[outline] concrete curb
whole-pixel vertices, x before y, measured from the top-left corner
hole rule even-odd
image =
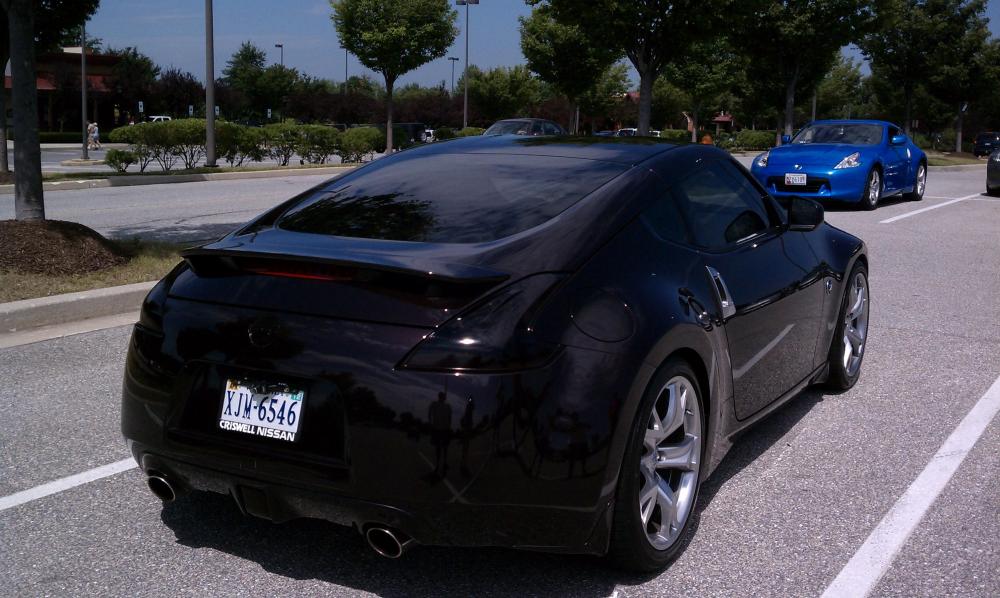
[[[0,303],[0,333],[12,332],[49,325],[60,324],[86,319],[137,311],[146,295],[157,282],[153,281],[65,294],[47,297],[4,303]]]
[[[981,164],[960,165],[942,166],[929,166],[928,170],[932,172],[939,171],[937,172],[962,171],[970,171],[985,170],[987,165],[985,161]]]
[[[348,172],[358,166],[337,166],[316,168],[277,170],[268,170],[244,172],[226,172],[199,174],[155,175],[129,175],[117,176],[104,179],[91,179],[52,181],[43,183],[43,189],[47,191],[89,189],[128,186],[151,185],[198,182],[230,180],[274,178],[319,175],[334,175]],[[14,185],[0,185],[0,195],[13,195]]]

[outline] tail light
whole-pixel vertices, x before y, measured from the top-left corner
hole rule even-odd
[[[422,340],[396,367],[408,370],[485,373],[514,371],[539,367],[550,361],[560,349],[559,344],[542,341],[529,324],[535,309],[564,276],[559,274],[538,274],[518,281],[485,298],[445,323]]]

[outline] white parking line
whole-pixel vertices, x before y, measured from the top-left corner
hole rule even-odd
[[[965,197],[953,199],[949,201],[904,213],[896,216],[879,222],[881,224],[887,224],[932,210],[956,203],[974,198],[979,197],[981,193],[976,193]]]
[[[2,511],[82,485],[90,482],[117,474],[138,467],[134,459],[130,458],[102,466],[77,474],[66,477],[0,498],[0,511]]]
[[[884,517],[822,595],[822,598],[838,598],[846,596],[861,598],[868,595],[889,567],[902,547],[1000,409],[1000,378],[996,379],[989,389],[977,402],[941,446],[921,473]]]

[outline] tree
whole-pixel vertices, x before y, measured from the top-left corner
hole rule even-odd
[[[849,118],[860,110],[859,106],[864,102],[863,76],[860,67],[852,58],[841,56],[830,71],[824,77],[818,85],[816,93],[817,97],[817,114],[819,118]]]
[[[596,83],[578,99],[581,111],[592,118],[600,117],[605,118],[611,113],[627,94],[630,84],[628,68],[624,63],[615,63],[604,70],[600,75]]]
[[[228,110],[234,114],[243,117],[249,116],[255,108],[259,111],[260,107],[256,105],[258,100],[258,84],[263,75],[266,64],[266,54],[264,50],[256,46],[251,41],[245,41],[227,62],[222,78],[225,88],[233,93],[227,93],[228,104]]]
[[[156,99],[157,105],[166,113],[175,117],[188,115],[188,106],[199,107],[204,101],[204,87],[198,79],[191,73],[172,67],[162,73],[153,86],[153,95]]]
[[[469,92],[470,104],[475,106],[484,125],[499,119],[526,115],[539,100],[541,93],[539,82],[523,64],[512,67],[497,67],[484,72],[476,66],[468,67],[469,79]],[[460,81],[464,86],[464,75]]]
[[[576,25],[559,24],[553,17],[551,7],[547,5],[539,5],[528,18],[520,17],[521,48],[530,69],[568,98],[575,109],[575,116],[571,121],[570,132],[577,133],[579,115],[579,102],[582,95],[595,86],[602,75],[621,56],[613,49],[597,44]]]
[[[648,134],[650,122],[653,86],[656,80],[671,61],[682,59],[695,40],[703,40],[713,35],[716,21],[722,15],[733,15],[741,3],[734,0],[679,0],[671,2],[664,0],[593,0],[586,2],[575,0],[527,0],[529,4],[536,5],[546,2],[552,7],[554,16],[560,23],[577,25],[593,43],[623,53],[638,71],[640,77],[638,127],[640,136]]]
[[[297,69],[286,67],[277,63],[264,69],[257,82],[251,99],[252,105],[251,109],[255,113],[265,114],[268,108],[279,111],[283,114],[286,100],[301,78]]]
[[[33,32],[37,52],[45,52],[54,49],[67,32],[77,28],[96,11],[99,0],[33,0],[34,18]],[[0,5],[3,13],[0,17],[0,71],[5,71],[11,56],[11,37],[9,25],[8,10],[13,1],[1,0]],[[4,140],[0,147],[0,172],[7,173],[9,169],[8,153],[6,143],[8,135],[6,114],[7,110],[5,93],[0,93],[0,115],[4,115],[0,120],[0,140]],[[34,90],[34,77],[30,83]],[[13,4],[24,5],[24,1]]]
[[[858,46],[869,61],[873,76],[894,86],[901,92],[903,99],[903,127],[907,134],[911,134],[913,100],[918,87],[927,75],[928,61],[930,55],[929,46],[936,46],[937,33],[923,14],[924,0],[887,0],[878,9],[878,27],[872,29],[858,40]]]
[[[106,53],[118,57],[118,62],[113,66],[109,82],[115,103],[128,113],[139,113],[138,102],[142,101],[149,103],[153,98],[153,92],[160,69],[149,57],[143,54],[133,47],[127,47],[122,49],[109,49]]]
[[[666,77],[669,81],[686,92],[689,99],[690,116],[692,123],[691,142],[697,142],[700,116],[710,108],[714,108],[719,96],[731,89],[745,65],[743,57],[737,54],[727,39],[722,37],[713,37],[695,42],[682,60],[671,63],[665,71]]]
[[[925,16],[944,43],[935,46],[929,57],[928,82],[931,93],[942,101],[950,105],[955,116],[955,152],[962,152],[963,119],[970,103],[995,86],[993,74],[997,70],[996,61],[1000,58],[989,42],[988,18],[985,17],[986,0],[927,0],[924,9]]]
[[[752,10],[751,17],[738,30],[738,44],[746,50],[753,63],[778,75],[782,83],[784,99],[783,133],[791,135],[794,129],[795,102],[797,92],[810,95],[824,74],[828,72],[842,47],[862,36],[874,22],[873,0],[754,0],[745,4]]]
[[[97,0],[0,0],[0,7],[4,12],[3,19],[7,26],[0,55],[3,66],[10,59],[12,78],[12,106],[14,114],[15,148],[15,218],[19,220],[40,220],[45,218],[38,126],[35,53],[37,48],[48,48],[53,41],[59,39],[65,30],[81,23],[96,9]],[[0,128],[3,161],[6,161],[6,108],[0,101],[0,120],[5,124]]]
[[[332,19],[343,46],[365,66],[383,75],[386,90],[387,154],[393,150],[393,87],[400,76],[430,61],[444,56],[458,34],[455,25],[457,13],[449,4],[449,0],[329,0],[333,11]]]

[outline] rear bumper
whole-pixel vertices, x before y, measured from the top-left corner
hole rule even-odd
[[[295,315],[285,316],[271,345],[259,349],[245,342],[247,326],[258,316],[250,310],[171,300],[164,311],[165,337],[137,327],[130,345],[122,397],[122,431],[142,469],[173,477],[180,486],[231,494],[246,513],[278,521],[311,516],[362,529],[372,522],[397,528],[421,543],[460,546],[497,546],[572,553],[602,554],[607,550],[608,516],[624,442],[618,431],[622,402],[642,366],[606,353],[567,347],[547,366],[517,373],[462,375],[395,370],[393,363],[421,338],[423,330]],[[306,392],[299,438],[293,443],[223,430],[218,425],[226,378],[235,372],[258,372],[264,378],[279,377]],[[432,427],[428,408],[443,398],[450,407],[450,429]],[[579,371],[593,373],[581,382]]]
[[[860,201],[869,170],[863,166],[841,170],[806,167],[797,170],[793,168],[770,167],[763,169],[755,166],[752,172],[757,179],[772,196],[779,197],[799,196],[819,200],[850,202]],[[800,187],[783,184],[785,172],[807,175],[807,184]]]

